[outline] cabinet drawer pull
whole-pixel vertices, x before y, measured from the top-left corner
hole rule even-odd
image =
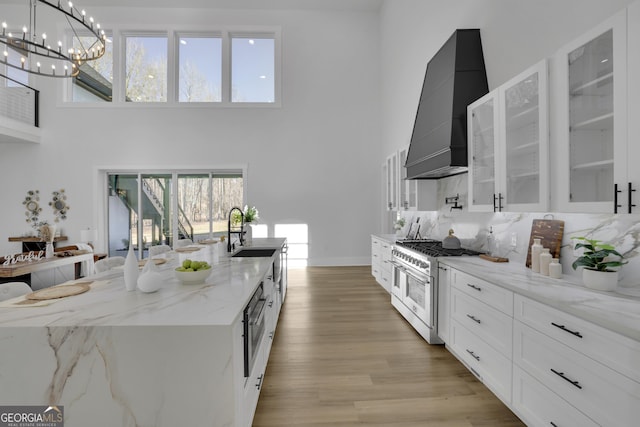
[[[552,325],[579,338],[583,338],[583,337],[579,332],[573,331],[567,328],[563,325],[560,325],[553,322],[551,322],[551,326]]]
[[[475,359],[475,360],[480,361],[480,357],[478,356],[472,351],[468,349],[465,350]]]
[[[439,264],[438,269],[445,271],[447,271],[447,268],[443,266],[440,266]]]
[[[565,376],[563,372],[559,372],[551,368],[550,370],[555,374],[557,375],[566,381],[570,383],[576,387],[580,389],[582,389],[582,387],[579,383],[579,381],[573,381]]]
[[[258,383],[256,385],[257,389],[260,390],[264,375],[265,374],[261,374],[258,378]]]
[[[472,315],[468,314],[466,316],[475,322],[479,324],[481,323],[481,320]]]
[[[482,291],[482,288],[478,286],[471,284],[467,283],[467,286],[473,289],[478,291]]]
[[[628,213],[631,214],[633,210],[633,208],[637,206],[633,204],[633,200],[632,193],[636,191],[633,187],[631,182],[628,182]]]
[[[618,208],[620,208],[623,206],[618,204],[618,194],[622,192],[623,191],[618,189],[618,183],[614,184],[614,213],[618,213]]]

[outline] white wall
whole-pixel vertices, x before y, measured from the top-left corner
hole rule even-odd
[[[6,237],[27,232],[22,202],[28,189],[40,189],[44,205],[52,191],[64,187],[71,207],[68,220],[60,225],[65,233],[77,241],[80,229],[98,225],[97,196],[93,193],[99,166],[163,168],[239,165],[248,164],[248,203],[259,208],[262,221],[272,228],[275,223],[305,223],[309,225],[310,264],[365,264],[369,262],[369,233],[376,228],[377,195],[372,189],[378,178],[377,152],[380,145],[378,15],[376,11],[322,10],[257,11],[162,9],[146,9],[92,8],[91,12],[99,17],[105,29],[110,23],[133,29],[144,27],[140,22],[176,28],[208,28],[213,25],[269,25],[282,27],[283,65],[283,85],[282,108],[150,108],[144,105],[92,108],[68,106],[59,104],[56,83],[49,79],[37,83],[41,93],[41,125],[44,135],[42,145],[0,144],[0,178],[2,182],[0,212],[0,253],[16,252],[20,246],[7,243]],[[42,217],[52,217],[46,205]]]

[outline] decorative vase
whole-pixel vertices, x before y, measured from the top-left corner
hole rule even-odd
[[[54,256],[54,247],[52,242],[48,242],[46,243],[45,252],[45,258],[53,258]]]
[[[601,271],[584,268],[582,275],[584,284],[587,288],[604,291],[612,291],[617,287],[618,279],[618,271],[606,272],[608,271]]]
[[[562,276],[562,266],[559,262],[559,258],[554,258],[550,261],[552,262],[549,264],[549,276],[553,278],[561,278]]]
[[[252,241],[252,229],[253,225],[250,223],[246,224],[245,223],[244,245],[247,246],[251,245]]]
[[[540,272],[542,275],[549,276],[549,267],[552,259],[552,255],[550,253],[550,249],[548,248],[543,248],[542,251],[539,256],[539,266]]]
[[[533,272],[540,273],[540,254],[543,247],[541,243],[541,238],[534,238],[533,240],[534,242],[531,247],[531,268]]]
[[[127,291],[132,291],[136,290],[139,273],[138,261],[136,257],[133,249],[133,245],[130,244],[128,253],[125,260],[124,269],[124,276],[125,286]]]

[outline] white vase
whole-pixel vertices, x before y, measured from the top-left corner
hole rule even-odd
[[[246,246],[250,246],[252,242],[252,233],[253,229],[252,228],[252,224],[248,223],[249,224],[245,224],[244,231],[245,231],[244,238],[244,245]]]
[[[532,239],[534,242],[531,247],[531,269],[533,272],[540,273],[540,256],[543,247],[541,243],[541,239],[537,238]]]
[[[45,258],[53,258],[54,256],[54,247],[52,242],[48,242],[46,243],[45,252]]]
[[[139,270],[138,261],[135,255],[132,244],[130,245],[128,253],[125,260],[124,269],[124,276],[125,286],[127,291],[134,291],[137,286],[137,282],[139,274]]]
[[[601,271],[584,268],[582,273],[584,285],[588,288],[596,290],[607,291],[612,291],[617,287],[618,279],[618,271],[608,272]]]

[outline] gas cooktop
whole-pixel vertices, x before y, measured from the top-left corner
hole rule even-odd
[[[437,240],[425,239],[420,240],[400,240],[396,241],[396,245],[410,249],[428,256],[436,257],[447,256],[459,256],[468,255],[472,256],[481,254],[479,252],[464,248],[456,249],[447,249],[442,247],[442,242]]]

